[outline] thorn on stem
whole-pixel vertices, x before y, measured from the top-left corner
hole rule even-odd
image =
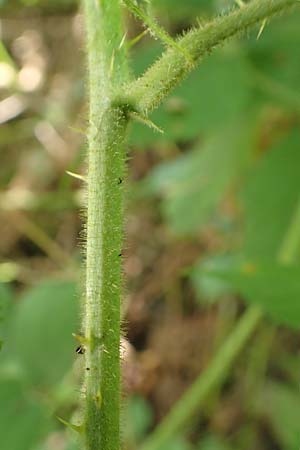
[[[266,17],[262,22],[261,26],[257,35],[257,38],[256,39],[258,40],[263,32],[267,22],[267,21]]]
[[[130,112],[129,115],[132,119],[145,125],[149,127],[162,134],[164,133],[164,131],[149,119],[146,117],[144,117],[139,114],[135,112]]]
[[[84,425],[76,425],[69,422],[58,416],[56,416],[59,421],[67,427],[81,434],[84,432]]]
[[[84,182],[87,182],[87,180],[83,175],[77,174],[67,170],[66,173],[70,176],[76,179],[78,179]]]
[[[129,49],[135,45],[147,34],[149,30],[147,29],[145,29],[135,37],[129,41],[128,40],[127,47]]]
[[[125,42],[127,34],[127,32],[125,32],[123,36],[119,45],[118,50],[122,50],[121,49],[123,46]]]

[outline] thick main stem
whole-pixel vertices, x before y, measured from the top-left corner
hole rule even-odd
[[[122,39],[121,17],[118,0],[84,0],[86,22],[89,75],[89,97],[90,105],[88,147],[88,189],[86,268],[86,296],[84,308],[84,335],[86,350],[86,371],[84,383],[85,444],[87,450],[119,450],[120,392],[120,307],[121,285],[121,250],[122,246],[123,224],[122,184],[125,161],[124,143],[127,120],[124,111],[113,103],[112,99],[122,82],[127,79],[126,58],[120,46]]]
[[[125,167],[124,145],[127,120],[126,110],[148,114],[192,68],[191,60],[197,62],[214,47],[222,43],[227,38],[234,35],[265,18],[297,3],[297,0],[255,0],[240,10],[218,19],[202,29],[194,29],[178,41],[181,51],[173,47],[139,79],[130,84],[126,93],[120,92],[120,88],[127,80],[125,46],[120,45],[123,41],[119,0],[83,0],[85,8],[88,54],[90,111],[89,120],[87,242],[86,259],[86,296],[84,308],[84,338],[86,349],[86,372],[83,391],[85,400],[84,409],[85,442],[87,450],[120,450],[119,429],[120,403],[120,365],[119,354],[120,332],[121,256],[123,219],[122,183]],[[153,449],[163,435],[163,441],[174,431],[172,420],[163,425],[146,448]],[[242,327],[241,340],[246,340],[255,324],[256,313],[245,321],[249,331],[245,335]],[[201,382],[197,390],[201,399],[205,397],[213,384]],[[187,418],[180,403],[181,413],[173,413],[174,422],[181,426]],[[228,345],[228,353],[225,368],[230,364],[237,352]],[[219,379],[218,375],[221,371],[217,358],[215,365],[215,383]],[[196,407],[195,401],[191,398],[191,406]],[[209,372],[214,381],[214,373]]]

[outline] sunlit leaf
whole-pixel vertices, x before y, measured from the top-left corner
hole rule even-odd
[[[300,133],[296,131],[282,140],[260,160],[259,160],[246,181],[241,197],[244,208],[245,232],[245,238],[243,252],[248,258],[276,260],[282,244],[300,199],[300,156],[299,147]]]

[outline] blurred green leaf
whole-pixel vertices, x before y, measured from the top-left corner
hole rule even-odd
[[[246,260],[234,263],[231,258],[226,265],[216,264],[210,264],[210,268],[202,266],[202,276],[215,278],[225,283],[227,288],[231,286],[231,290],[240,293],[248,302],[259,304],[276,322],[285,324],[298,329],[300,328],[300,266],[287,266],[281,265],[275,262],[269,263],[254,262]]]
[[[162,209],[165,217],[175,232],[179,234],[196,232],[204,224],[209,220],[226,193],[248,165],[251,153],[254,148],[254,127],[252,122],[239,122],[224,129],[208,140],[205,144],[171,162],[164,163],[154,169],[146,181],[146,191],[162,195]]]
[[[219,295],[225,292],[238,292],[249,302],[258,303],[276,322],[285,324],[299,329],[300,319],[300,266],[285,266],[278,264],[278,257],[295,213],[299,204],[300,184],[300,168],[299,133],[295,131],[277,145],[259,160],[249,175],[241,195],[241,200],[244,208],[245,230],[245,240],[240,250],[241,258],[237,255],[216,257],[212,258],[205,262],[199,263],[192,272],[191,276],[198,293],[205,295],[205,288],[212,289],[212,294]]]
[[[143,438],[153,422],[153,416],[151,408],[149,404],[146,400],[139,396],[131,396],[128,401],[126,411],[126,427],[124,430],[126,440],[136,442],[140,442],[141,438]]]
[[[46,385],[58,382],[65,373],[69,369],[74,358],[74,340],[71,333],[77,331],[78,311],[78,306],[75,283],[66,281],[45,281],[26,292],[20,299],[11,328],[10,344],[12,353],[23,366],[29,379],[32,383]]]
[[[300,158],[299,145],[300,133],[296,130],[287,137],[283,139],[271,150],[267,152],[263,158],[259,160],[246,181],[241,197],[244,209],[245,219],[245,238],[243,252],[249,259],[264,259],[272,260],[276,259],[300,199]]]
[[[213,303],[222,296],[233,292],[233,288],[228,281],[224,280],[219,277],[212,274],[211,272],[226,270],[227,268],[236,263],[237,256],[233,255],[217,255],[198,262],[191,270],[189,275],[199,300],[203,303]]]
[[[299,426],[300,408],[300,398],[299,389],[293,388],[281,383],[269,382],[264,388],[257,400],[257,407],[259,412],[263,417],[268,418],[270,424],[273,432],[281,444],[280,447],[284,450],[299,450],[300,434]]]
[[[196,15],[202,14],[205,12],[210,11],[214,9],[214,3],[210,0],[189,0],[189,2],[184,2],[181,0],[153,0],[152,2],[157,11],[162,13],[167,14],[174,20],[178,19],[182,21],[189,18],[194,21]]]
[[[31,450],[36,443],[47,433],[50,427],[50,419],[42,406],[29,398],[22,388],[21,384],[13,380],[5,380],[1,379],[0,384],[0,426],[1,448],[12,450]]]
[[[200,67],[196,70],[176,89],[171,97],[151,116],[151,120],[165,131],[164,135],[160,135],[139,124],[133,125],[132,142],[139,146],[152,144],[154,140],[185,140],[192,139],[204,133],[213,131],[224,126],[235,118],[239,119],[249,108],[252,103],[251,73],[249,69],[248,63],[241,52],[233,46],[230,50],[217,52],[201,63]],[[136,64],[139,68],[138,73],[152,62],[157,51],[150,47],[149,52],[144,49],[136,54]]]
[[[299,92],[300,82],[300,59],[295,56],[295,49],[299,48],[300,44],[300,38],[299,27],[300,13],[296,9],[293,13],[280,18],[280,21],[271,21],[267,25],[260,39],[256,40],[255,38],[245,41],[245,45],[250,51],[250,55],[256,66],[261,69],[273,79],[282,83],[294,89]]]

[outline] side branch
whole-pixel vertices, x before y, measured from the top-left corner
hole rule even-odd
[[[299,3],[299,0],[253,0],[251,3],[226,15],[219,17],[202,28],[196,28],[191,30],[187,34],[176,41],[178,45],[184,52],[180,52],[175,48],[170,48],[162,55],[160,59],[149,68],[143,76],[129,84],[128,88],[129,102],[134,105],[135,110],[144,115],[148,115],[151,111],[157,107],[177,84],[191,71],[193,67],[184,55],[188,54],[191,61],[197,63],[214,48],[220,45],[229,38],[245,31],[250,27]]]

